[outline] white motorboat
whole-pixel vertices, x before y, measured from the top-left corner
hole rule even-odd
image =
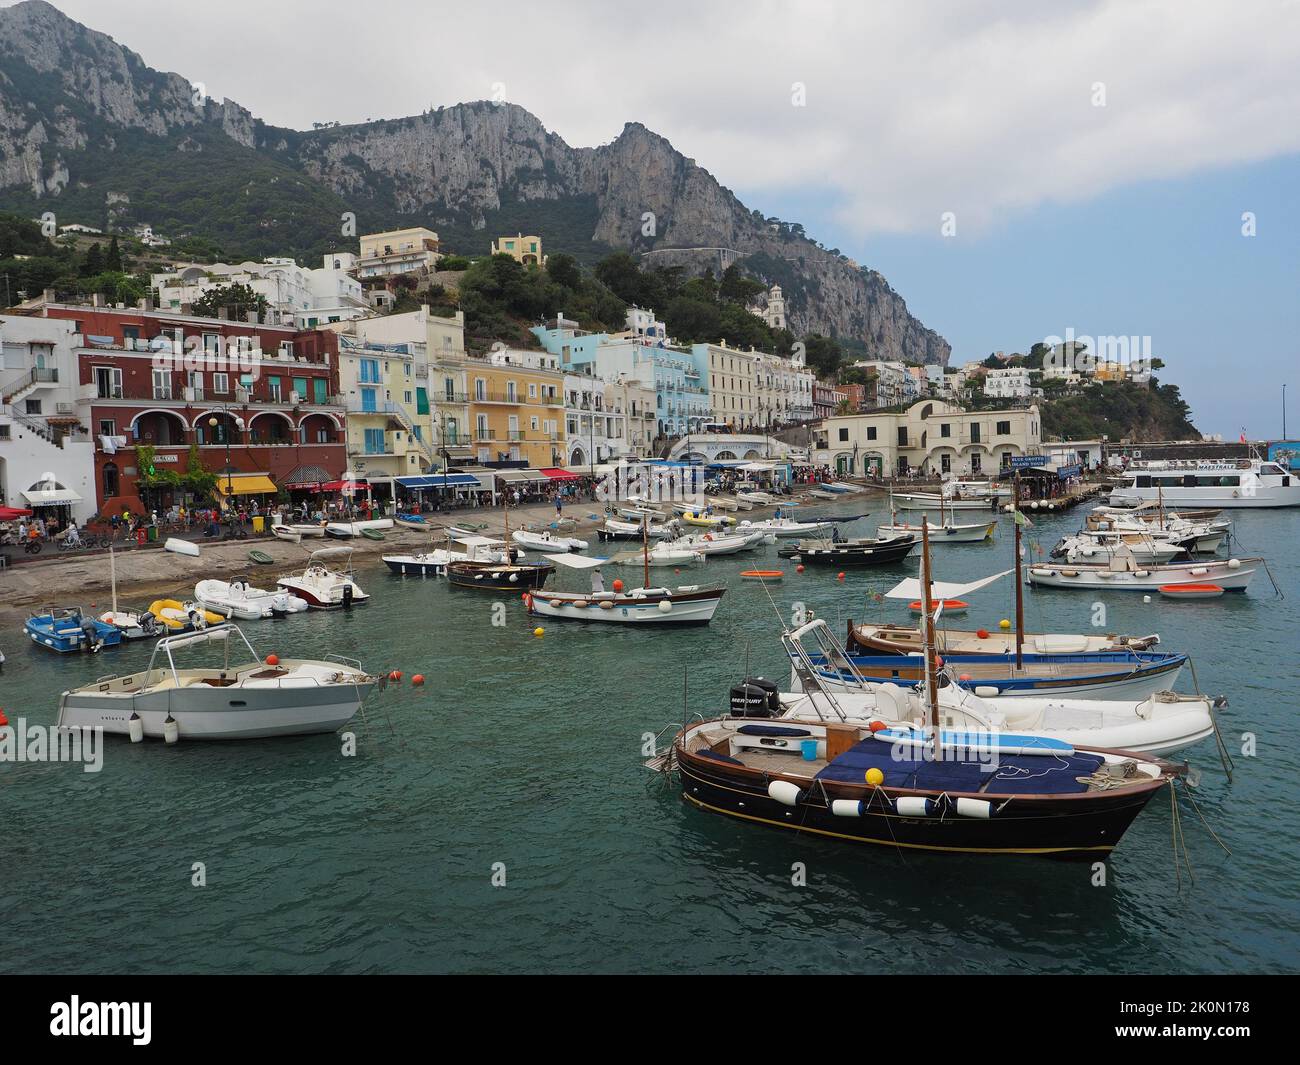
[[[1209,459],[1138,461],[1131,463],[1126,472],[1126,484],[1111,491],[1109,501],[1114,506],[1134,506],[1144,502],[1159,501],[1172,508],[1270,508],[1300,506],[1300,478],[1279,463],[1252,458],[1236,460],[1213,460]]]
[[[811,536],[829,531],[835,527],[836,523],[831,521],[798,521],[783,517],[774,517],[769,519],[756,521],[744,520],[734,530],[739,533],[760,531],[781,538],[789,538]]]
[[[643,535],[643,526],[638,522],[621,521],[611,518],[607,518],[603,525],[597,531],[601,540],[641,540]],[[645,534],[652,540],[661,539],[670,535],[670,530],[665,525],[651,524],[645,528]]]
[[[957,524],[950,521],[940,524],[929,524],[929,536],[933,545],[972,543],[981,543],[991,539],[997,523],[995,519],[987,522]],[[877,537],[883,539],[904,535],[920,536],[921,526],[916,524],[894,522],[877,526]]]
[[[651,548],[647,554],[650,567],[670,567],[677,568],[702,563],[705,559],[704,552],[683,548],[674,548],[659,544]],[[612,556],[609,561],[615,564],[631,567],[642,566],[642,553]]]
[[[278,539],[295,544],[300,542],[303,536],[302,532],[292,527],[281,524],[273,524],[271,527],[272,534]]]
[[[418,553],[402,555],[386,555],[381,558],[392,572],[402,575],[445,576],[449,565],[456,562],[473,561],[488,563],[507,563],[507,545],[505,541],[482,536],[466,536],[451,541],[465,549],[460,551],[450,548],[435,548]],[[516,560],[523,557],[522,552],[516,552]]]
[[[195,587],[195,601],[206,610],[225,617],[243,620],[255,620],[307,611],[307,600],[278,588],[273,591],[255,587],[242,580],[226,581],[207,579],[197,583]]]
[[[764,543],[769,533],[755,531],[751,533],[709,533],[687,536],[661,542],[660,546],[668,550],[697,552],[706,556],[727,555],[753,549]]]
[[[1214,585],[1226,591],[1244,591],[1254,573],[1264,561],[1260,558],[1194,561],[1181,563],[1147,564],[1135,558],[1126,546],[1116,551],[1104,564],[1067,563],[1051,566],[1030,566],[1026,573],[1026,582],[1034,586],[1155,592],[1163,588],[1184,585]]]
[[[351,574],[351,561],[352,549],[348,547],[318,549],[312,553],[303,573],[283,576],[276,582],[279,587],[307,601],[310,607],[317,609],[347,608],[366,601],[369,597],[354,581]],[[331,563],[338,563],[336,569]]]
[[[726,588],[691,585],[674,588],[649,587],[649,550],[644,550],[641,557],[645,572],[645,585],[625,591],[620,580],[613,590],[605,590],[599,570],[611,560],[561,554],[547,556],[549,560],[564,568],[592,572],[592,591],[579,593],[539,589],[524,594],[528,613],[533,616],[602,623],[652,625],[690,625],[707,624],[712,618],[725,592]]]
[[[164,630],[157,619],[149,612],[118,611],[110,610],[99,615],[99,621],[113,626],[119,630],[123,639],[129,640],[154,638],[162,634]]]
[[[1145,563],[1168,563],[1179,557],[1186,557],[1186,551],[1176,544],[1131,534],[1128,538],[1124,534],[1108,533],[1096,533],[1091,535],[1085,534],[1063,537],[1052,550],[1051,557],[1062,559],[1068,562],[1106,562],[1115,556],[1121,545],[1137,561]]]
[[[588,548],[588,542],[574,537],[559,536],[547,530],[538,532],[519,528],[511,533],[511,539],[522,546],[534,550],[546,552],[559,552],[580,551]]]
[[[990,510],[997,501],[988,497],[978,498],[949,498],[937,493],[897,493],[892,496],[895,506],[905,510]]]
[[[201,739],[240,739],[331,732],[350,721],[377,680],[353,660],[262,659],[236,626],[223,626],[192,634],[164,637],[156,644],[147,670],[131,675],[107,677],[61,693],[57,723],[60,728],[102,728],[106,733],[158,738]],[[175,652],[219,644],[225,652],[222,664],[179,669]],[[237,634],[248,652],[247,661],[232,664],[230,646]]]

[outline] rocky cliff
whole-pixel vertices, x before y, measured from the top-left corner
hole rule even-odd
[[[304,132],[269,127],[234,102],[215,103],[183,77],[149,69],[135,53],[67,18],[42,0],[0,9],[0,204],[20,209],[100,211],[82,222],[148,221],[251,247],[237,250],[308,253],[336,231],[340,208],[381,224],[430,224],[468,233],[510,220],[562,217],[579,240],[644,253],[650,263],[679,264],[697,272],[739,260],[748,273],[784,287],[792,330],[834,335],[880,358],[946,363],[950,345],[915,319],[884,278],[806,239],[801,229],[751,211],[701,167],[641,124],[629,123],[615,141],[599,148],[572,148],[521,106],[480,102],[439,109],[420,116]],[[173,190],[144,182],[139,172],[145,162],[155,168],[160,158],[177,171]]]

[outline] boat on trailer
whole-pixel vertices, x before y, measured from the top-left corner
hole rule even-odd
[[[134,728],[142,737],[165,738],[172,727],[180,739],[244,739],[332,732],[350,721],[378,680],[353,660],[330,655],[326,660],[260,658],[238,626],[229,625],[190,634],[162,637],[155,646],[147,669],[135,674],[106,677],[61,693],[57,724],[64,729],[102,728],[108,734],[131,735]],[[224,662],[215,666],[179,668],[175,652],[219,643],[224,650]],[[236,635],[248,652],[248,660],[232,663],[230,647]]]

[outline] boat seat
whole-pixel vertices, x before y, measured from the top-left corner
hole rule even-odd
[[[875,692],[878,710],[882,716],[887,716],[892,720],[907,720],[909,716],[909,708],[907,695],[901,687],[891,682],[885,682],[875,686]]]

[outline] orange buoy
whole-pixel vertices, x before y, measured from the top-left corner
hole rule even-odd
[[[846,577],[845,571],[840,571],[837,575],[837,580],[844,581]]]
[[[805,566],[802,564],[798,564],[796,567],[796,572],[801,573],[805,572]]]
[[[774,581],[783,579],[784,572],[779,570],[754,570],[740,571],[740,575],[743,579],[756,580],[769,580]]]
[[[389,675],[390,681],[396,682],[401,680],[402,676],[401,671],[396,670],[392,670]]]
[[[412,677],[412,682],[413,686],[423,686],[425,678],[422,674],[417,674]]]
[[[944,664],[943,656],[936,656],[935,661],[936,668],[942,668]]]
[[[976,631],[977,638],[982,639],[988,639],[990,634],[986,629],[981,628]]]
[[[971,675],[967,673],[962,673],[964,674],[960,674],[958,679],[963,682],[967,682],[972,679]]]
[[[869,730],[873,733],[886,729],[888,727],[884,722],[877,720],[872,720],[869,725]]]
[[[266,663],[271,666],[276,666],[279,664],[279,660],[278,656],[274,654],[271,654],[266,657]]]
[[[624,588],[624,582],[620,579],[615,579],[612,583],[613,591],[617,593],[622,592]]]
[[[1159,586],[1158,591],[1167,597],[1176,598],[1215,598],[1224,594],[1224,589],[1217,584],[1205,583],[1189,583],[1187,584],[1172,584]]]

